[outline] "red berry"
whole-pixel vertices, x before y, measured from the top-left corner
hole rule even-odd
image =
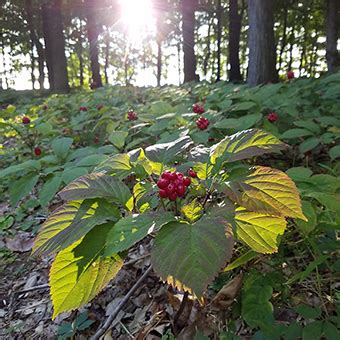
[[[175,192],[176,188],[176,186],[172,183],[168,184],[168,185],[166,189],[169,195],[174,192]]]
[[[129,110],[127,116],[129,121],[134,121],[138,119],[138,117],[137,113],[132,110]]]
[[[272,112],[267,115],[267,120],[272,123],[276,122],[278,119],[278,114],[276,112]]]
[[[293,71],[291,70],[290,69],[287,73],[287,78],[290,80],[295,78],[295,75]]]
[[[209,124],[209,120],[207,118],[201,117],[196,121],[196,123],[197,127],[201,130],[204,130],[208,128]]]
[[[180,172],[176,172],[177,179],[183,179],[184,175]]]
[[[167,198],[168,196],[168,194],[166,190],[162,189],[160,190],[159,191],[159,196],[162,198]]]
[[[42,150],[38,147],[35,147],[34,149],[34,153],[36,156],[40,156],[42,154]]]
[[[25,116],[22,118],[22,123],[26,125],[29,124],[31,123],[29,122],[31,122],[29,117]]]
[[[87,111],[87,107],[83,106],[82,106],[78,109],[81,111]]]
[[[178,196],[180,197],[184,196],[184,195],[186,191],[186,187],[183,185],[178,185],[176,191]]]
[[[177,193],[175,192],[171,192],[173,193],[169,194],[169,196],[168,196],[171,201],[175,201],[177,198]]]
[[[167,179],[163,178],[162,178],[158,180],[157,185],[160,189],[166,189],[169,184],[169,181]]]
[[[188,171],[188,175],[193,178],[197,178],[197,174],[193,169],[189,169]]]
[[[47,110],[48,109],[48,105],[44,104],[46,105],[43,105],[42,109],[43,107],[43,110]]]
[[[201,114],[203,114],[205,111],[204,107],[202,107],[204,106],[198,103],[194,104],[193,104],[192,108],[194,113]]]
[[[184,177],[183,179],[183,183],[186,187],[190,185],[191,183],[191,179],[187,177]]]
[[[164,178],[170,180],[171,174],[171,172],[170,171],[166,171],[162,173],[161,178]]]
[[[170,180],[172,180],[173,181],[177,179],[177,175],[176,172],[172,172],[172,174],[171,172],[169,176]]]

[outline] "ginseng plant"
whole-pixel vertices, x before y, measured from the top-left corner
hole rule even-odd
[[[50,291],[54,309],[53,318],[62,312],[78,308],[94,298],[116,275],[121,268],[129,250],[146,237],[152,238],[151,262],[154,270],[163,280],[178,288],[189,292],[201,301],[207,287],[231,259],[234,248],[243,243],[257,253],[268,254],[276,252],[286,227],[286,217],[306,219],[302,212],[299,195],[294,183],[283,171],[263,166],[250,166],[244,160],[272,152],[279,152],[287,146],[269,133],[255,129],[249,129],[227,137],[211,147],[194,146],[190,137],[186,136],[170,143],[153,145],[145,149],[137,149],[125,154],[115,154],[92,173],[78,178],[64,188],[59,194],[64,204],[51,214],[42,227],[36,239],[33,252],[38,255],[57,253],[50,271]]]

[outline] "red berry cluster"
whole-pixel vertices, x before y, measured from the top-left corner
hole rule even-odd
[[[162,198],[167,198],[172,201],[176,201],[177,197],[182,197],[185,195],[187,188],[191,183],[191,179],[178,172],[174,172],[166,171],[162,173],[160,180],[158,180],[157,185],[159,189],[159,196]]]
[[[34,153],[36,156],[40,156],[42,153],[42,149],[41,151],[40,147],[35,147],[34,149]]]
[[[208,119],[203,117],[200,117],[196,122],[197,127],[201,130],[204,130],[208,128],[209,124],[210,124]]]
[[[295,75],[293,71],[291,70],[287,72],[287,78],[290,80],[295,78]]]
[[[199,114],[203,114],[205,111],[204,107],[202,107],[204,106],[198,103],[194,104],[193,104],[192,108],[193,112]]]
[[[88,110],[87,107],[83,106],[82,106],[78,109],[81,111],[87,111]]]
[[[138,117],[137,113],[132,110],[129,110],[127,116],[129,121],[134,121],[138,119]]]
[[[22,118],[22,123],[25,125],[30,124],[30,122],[31,122],[29,117],[25,116]]]
[[[277,113],[276,112],[272,112],[267,115],[267,120],[272,123],[276,122],[278,119],[279,118]]]

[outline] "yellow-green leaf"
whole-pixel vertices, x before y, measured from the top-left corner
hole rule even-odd
[[[299,218],[306,221],[306,217],[302,213],[300,197],[294,182],[290,178],[287,174],[279,170],[266,167],[255,167],[253,172],[244,179],[243,181],[239,182],[241,192],[238,196],[240,205],[251,211],[255,211],[271,215]]]
[[[200,218],[203,212],[203,206],[195,199],[187,205],[183,206],[181,210],[184,215],[190,222],[194,222],[199,218]]]
[[[211,163],[215,164],[218,158],[223,156],[223,159],[228,162],[232,162],[257,156],[267,153],[276,152],[280,151],[286,148],[286,145],[270,133],[256,129],[251,129],[242,131],[227,137],[217,144],[211,147],[210,156]]]
[[[52,265],[50,273],[50,292],[54,309],[53,319],[60,313],[78,308],[85,304],[95,297],[116,275],[122,266],[124,259],[122,255],[114,254],[108,257],[102,257],[102,251],[106,242],[107,234],[112,227],[108,223],[95,228],[81,240],[60,252],[56,257]]]
[[[280,236],[284,233],[286,226],[286,221],[283,217],[273,216],[256,212],[252,212],[248,211],[243,208],[238,208],[236,211],[235,222],[236,220],[236,231],[237,237],[245,243],[255,251],[261,253],[275,253],[278,249]]]

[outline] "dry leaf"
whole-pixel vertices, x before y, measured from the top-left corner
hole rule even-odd
[[[13,251],[18,252],[26,252],[31,250],[33,246],[34,240],[30,233],[22,232],[23,233],[19,233],[13,238],[6,238],[6,244],[7,248]]]

